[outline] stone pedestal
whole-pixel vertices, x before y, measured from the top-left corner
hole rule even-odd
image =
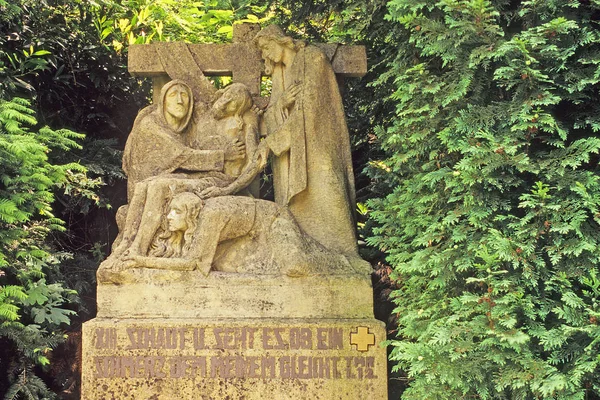
[[[386,337],[383,323],[374,319],[370,279],[365,275],[346,275],[293,278],[281,276],[255,276],[231,273],[213,272],[203,279],[192,272],[132,270],[123,285],[101,284],[98,288],[99,317],[83,325],[83,357],[82,400],[146,400],[297,399],[350,400],[369,399],[378,400],[387,398],[387,367],[386,350],[379,345]]]
[[[120,277],[126,284],[100,284],[97,289],[98,317],[104,318],[370,318],[373,314],[373,299],[370,278],[362,275],[322,275],[299,278],[292,278],[280,275],[253,275],[213,271],[206,277],[198,271],[179,271],[131,269]]]
[[[383,324],[372,319],[222,319],[97,319],[84,323],[82,397],[87,400],[142,399],[166,400],[181,399],[275,399],[367,399],[380,400],[387,398],[386,371],[386,351],[377,344],[386,337]]]

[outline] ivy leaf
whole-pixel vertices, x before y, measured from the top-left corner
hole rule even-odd
[[[233,29],[234,28],[230,25],[226,25],[221,27],[217,30],[217,33],[222,34],[228,34],[232,33]]]

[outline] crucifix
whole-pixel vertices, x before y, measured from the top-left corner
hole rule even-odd
[[[128,69],[133,76],[142,77],[151,77],[153,81],[154,102],[162,87],[171,79],[181,79],[189,82],[196,81],[196,95],[208,95],[216,90],[204,80],[200,83],[198,77],[202,74],[206,76],[232,76],[233,82],[244,83],[250,90],[258,106],[265,106],[268,99],[260,98],[260,86],[264,68],[260,52],[251,41],[260,29],[259,25],[243,23],[233,25],[233,42],[228,44],[191,44],[168,42],[129,46]],[[329,59],[338,78],[364,76],[367,71],[366,51],[364,46],[349,46],[334,44],[315,44],[323,50]]]

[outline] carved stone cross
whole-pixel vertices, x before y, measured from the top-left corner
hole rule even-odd
[[[133,45],[129,46],[128,69],[133,76],[153,78],[155,101],[163,85],[170,80],[164,64],[173,61],[159,55],[159,45],[164,53],[173,47],[173,57],[187,57],[189,63],[193,61],[198,69],[198,74],[202,73],[207,76],[232,76],[232,81],[246,84],[254,97],[258,97],[260,93],[260,85],[264,67],[260,52],[251,41],[261,28],[256,24],[234,24],[233,29],[233,43],[227,44],[191,44],[187,46],[189,50],[188,54],[181,55],[181,44],[175,43],[158,43],[142,45]],[[347,46],[335,44],[316,44],[322,48],[331,61],[335,73],[340,77],[360,77],[365,75],[367,71],[366,51],[364,46]],[[193,71],[188,72],[190,77],[194,76]]]

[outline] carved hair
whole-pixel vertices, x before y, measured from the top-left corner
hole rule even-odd
[[[244,122],[243,117],[246,112],[252,108],[253,102],[250,92],[246,85],[242,83],[233,83],[225,88],[217,91],[213,100],[213,104],[226,94],[231,94],[231,101],[238,101],[239,103],[238,107],[235,111],[234,117],[235,117],[238,124],[238,128],[242,130],[244,126]]]
[[[286,36],[283,31],[279,26],[275,25],[270,25],[265,28],[259,31],[254,38],[253,41],[260,49],[262,43],[269,41],[274,41],[279,44],[289,48],[292,50],[297,51],[305,47],[305,43],[303,41],[297,40],[292,39],[290,36]]]
[[[168,211],[175,202],[182,206],[185,220],[187,227],[186,231],[171,231],[163,228],[163,232],[157,236],[151,247],[150,256],[159,257],[185,257],[189,252],[198,223],[198,216],[204,205],[204,202],[199,197],[192,193],[188,192],[184,192],[174,196],[169,204]]]
[[[184,121],[180,126],[175,129],[174,128],[175,132],[180,133],[187,128],[189,124],[193,114],[194,101],[193,92],[188,84],[181,80],[172,80],[166,84],[162,87],[158,106],[161,111],[161,115],[164,123],[167,124],[165,114],[165,108],[166,96],[169,90],[173,87],[178,85],[184,88],[188,95],[189,101],[189,105]]]

